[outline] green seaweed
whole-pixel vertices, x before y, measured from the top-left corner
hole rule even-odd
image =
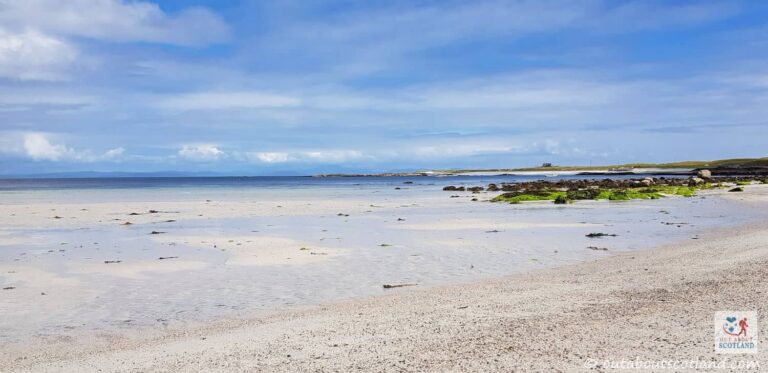
[[[691,197],[695,195],[696,191],[703,189],[708,189],[712,187],[709,183],[695,186],[665,186],[655,187],[654,189],[658,191],[658,193],[666,195],[675,195],[687,197]]]
[[[667,185],[630,188],[604,188],[576,189],[567,191],[549,190],[511,192],[502,194],[492,199],[491,202],[503,202],[515,204],[523,202],[536,201],[552,201],[558,204],[564,204],[579,200],[596,200],[625,201],[643,199],[658,199],[667,196],[676,196],[691,197],[695,195],[698,190],[713,188],[712,184],[706,183],[693,186],[673,186]]]
[[[550,200],[553,201],[560,196],[564,196],[566,192],[558,191],[532,191],[528,192],[511,192],[502,194],[492,199],[491,202],[504,202],[514,204],[522,202],[539,201],[546,201]]]
[[[570,200],[591,200],[595,199],[600,195],[601,191],[597,189],[580,189],[576,190],[570,190],[566,193],[566,197]]]

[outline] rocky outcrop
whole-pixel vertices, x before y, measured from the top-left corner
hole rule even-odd
[[[655,182],[653,178],[648,177],[643,179],[639,182],[643,185],[647,187],[655,184]]]

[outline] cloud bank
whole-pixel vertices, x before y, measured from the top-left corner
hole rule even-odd
[[[5,173],[69,170],[216,171],[237,174],[310,173],[342,170],[366,172],[445,167],[517,167],[547,162],[577,164],[764,156],[768,134],[768,67],[768,49],[763,37],[768,27],[768,7],[752,2],[573,1],[377,2],[352,5],[346,2],[208,2],[206,8],[177,2],[110,0],[0,0],[0,162]]]

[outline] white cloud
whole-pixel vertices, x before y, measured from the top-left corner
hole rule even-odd
[[[355,150],[322,150],[320,151],[307,151],[285,152],[255,152],[245,153],[248,159],[266,163],[306,162],[313,163],[341,163],[365,157],[363,153]]]
[[[252,152],[232,154],[236,160],[257,162],[269,164],[285,163],[308,164],[339,164],[359,162],[397,162],[418,160],[439,161],[478,157],[539,156],[553,155],[582,156],[588,153],[578,148],[571,140],[565,143],[551,139],[536,140],[530,139],[516,139],[512,137],[502,136],[489,137],[485,136],[463,136],[451,138],[436,136],[422,139],[401,139],[396,142],[387,141],[371,146],[364,152],[354,150],[334,149],[303,151]]]
[[[125,151],[126,150],[122,147],[118,147],[118,148],[111,149],[105,152],[102,157],[105,159],[113,159],[122,156]]]
[[[20,33],[12,33],[0,28],[0,77],[22,80],[60,80],[65,78],[67,71],[77,58],[78,52],[76,48],[63,41],[30,29]]]
[[[306,107],[314,109],[343,111],[360,110],[369,110],[422,112],[437,109],[442,111],[473,110],[485,110],[489,109],[522,112],[536,112],[545,117],[550,115],[556,110],[571,109],[575,110],[602,109],[624,98],[629,94],[640,92],[655,82],[630,82],[614,80],[583,71],[563,69],[540,69],[515,73],[484,76],[481,80],[477,78],[432,83],[363,94],[351,91],[313,92],[301,98]]]
[[[294,107],[300,105],[300,100],[294,97],[257,92],[205,92],[201,93],[191,93],[168,97],[159,101],[158,105],[162,108],[172,110],[212,110],[235,109],[254,109],[265,108]]]
[[[378,6],[362,7],[351,7],[316,20],[309,17],[298,17],[277,23],[277,27],[259,46],[260,51],[267,49],[281,54],[290,51],[291,58],[311,58],[315,66],[327,69],[330,73],[345,76],[362,76],[381,71],[390,71],[399,67],[412,67],[414,59],[418,61],[423,57],[419,51],[435,47],[439,50],[446,45],[496,38],[511,41],[525,36],[565,31],[577,34],[594,34],[617,33],[677,26],[691,26],[732,16],[741,6],[732,2],[708,2],[692,5],[677,5],[667,2],[637,1],[615,2],[600,0],[577,1],[567,0],[481,0],[466,2],[422,2],[406,5],[399,2],[384,2]],[[531,56],[524,51],[515,54],[522,62]],[[534,48],[536,54],[542,53],[542,48]]]
[[[209,144],[186,144],[178,151],[178,155],[190,160],[201,161],[209,161],[216,160],[224,155],[224,152],[219,149],[215,145]]]
[[[254,152],[252,153],[246,153],[250,158],[254,158],[259,161],[266,163],[282,163],[290,161],[292,159],[289,153],[283,152]]]
[[[338,163],[344,162],[356,159],[363,157],[363,153],[353,150],[328,150],[324,151],[314,151],[304,152],[300,154],[302,158],[306,158],[312,160],[321,162]]]
[[[75,94],[63,92],[48,92],[37,90],[24,90],[20,89],[13,92],[3,92],[0,96],[0,106],[19,106],[32,105],[75,106],[84,106],[93,104],[97,101],[96,97]]]
[[[24,136],[24,149],[29,157],[35,160],[42,160],[57,161],[63,158],[70,158],[76,155],[74,150],[61,144],[52,144],[44,134],[38,133],[29,133]]]
[[[462,144],[457,142],[451,143],[444,143],[440,145],[424,145],[415,147],[401,151],[400,157],[406,159],[410,157],[425,158],[446,158],[465,157],[481,155],[512,153],[520,152],[524,150],[522,147],[498,145],[485,143],[474,143],[470,142]]]
[[[23,134],[23,150],[26,156],[37,161],[69,161],[92,162],[103,160],[113,160],[119,158],[124,153],[125,149],[121,147],[111,149],[100,155],[96,154],[89,150],[78,151],[63,144],[58,144],[51,142],[47,135],[43,133],[32,132]]]
[[[100,0],[70,0],[66,1],[54,0],[0,0],[0,23],[10,27],[25,28],[29,27],[53,34],[123,42],[132,41],[155,42],[185,45],[198,45],[221,41],[227,38],[229,33],[228,27],[218,16],[203,8],[189,8],[173,15],[167,14],[156,4],[144,1]]]

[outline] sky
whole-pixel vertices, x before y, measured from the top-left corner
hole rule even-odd
[[[170,171],[243,175],[297,175],[331,172],[377,172],[448,168],[490,168],[532,166],[547,162],[562,165],[590,165],[768,156],[768,3],[760,1],[605,1],[594,0],[470,1],[327,1],[306,0],[256,1],[0,0],[0,175],[87,171],[154,172]]]

